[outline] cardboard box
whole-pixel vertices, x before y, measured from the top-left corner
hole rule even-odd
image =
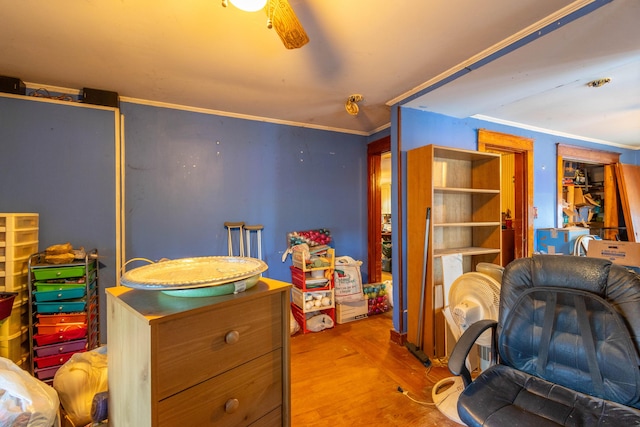
[[[619,241],[597,240],[593,240],[589,242],[586,256],[606,259],[616,264],[632,267],[640,267],[640,243]]]
[[[336,322],[339,324],[350,322],[364,318],[368,318],[368,305],[367,300],[363,299],[364,300],[350,302],[338,303],[336,306]]]
[[[565,228],[559,228],[537,229],[537,250],[540,252],[550,254],[562,254],[569,255],[571,254],[574,242],[579,236],[591,234],[589,228],[577,227],[569,227]]]

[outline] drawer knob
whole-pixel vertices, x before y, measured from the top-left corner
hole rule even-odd
[[[225,342],[228,344],[234,344],[238,342],[239,340],[239,332],[235,330],[232,330],[225,335]]]
[[[228,400],[225,404],[225,411],[227,414],[231,414],[235,412],[236,412],[239,407],[239,403],[238,399],[233,398]]]

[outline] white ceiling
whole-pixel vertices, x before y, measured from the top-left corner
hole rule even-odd
[[[550,23],[563,22],[562,16],[596,0],[484,0],[480,8],[476,0],[289,0],[311,41],[300,49],[286,50],[275,32],[266,28],[265,12],[247,13],[230,6],[223,9],[220,0],[19,0],[0,0],[3,21],[0,27],[0,75],[19,77],[32,88],[42,87],[77,93],[83,86],[118,92],[123,100],[139,100],[211,110],[229,115],[368,135],[389,125],[391,105],[397,103],[458,117],[475,116],[573,135],[617,146],[640,148],[640,1],[616,0],[497,60],[433,91],[424,90],[449,74],[475,62],[484,55]],[[349,116],[343,107],[347,97],[356,93],[364,96],[358,117]],[[586,82],[600,77],[611,77],[611,83],[599,89],[585,87]]]
[[[640,148],[640,0],[617,0],[526,45],[458,79],[406,104],[410,106],[462,118],[476,115],[484,119],[520,125],[535,129],[547,130],[596,142],[628,148]],[[611,78],[610,83],[598,88],[590,87],[586,84],[600,78]]]

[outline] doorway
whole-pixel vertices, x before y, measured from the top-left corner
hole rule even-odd
[[[381,184],[383,176],[382,165],[382,156],[389,154],[388,170],[389,178],[389,210],[393,212],[390,195],[391,177],[391,159],[390,155],[391,147],[391,138],[388,136],[372,142],[368,146],[367,154],[368,160],[368,264],[368,279],[369,283],[382,282],[382,237],[382,186]],[[393,267],[393,259],[391,259],[391,270]]]
[[[558,214],[557,223],[559,228],[565,225],[571,225],[575,221],[583,219],[580,214],[584,215],[584,226],[588,226],[590,233],[606,240],[628,240],[627,231],[625,224],[625,219],[622,213],[621,199],[618,195],[618,186],[616,174],[616,169],[619,164],[620,153],[591,149],[563,144],[557,144],[558,208]],[[595,198],[598,206],[593,209],[589,207],[573,210],[577,190],[581,195],[585,193]],[[582,181],[576,182],[573,176],[577,170],[583,171]]]
[[[392,280],[393,257],[391,217],[392,219],[391,198],[391,186],[392,182],[391,167],[391,152],[384,152],[381,157],[381,175],[380,179],[381,193],[381,246],[382,254],[381,259],[382,263],[381,274],[381,281],[386,282]]]
[[[535,209],[533,205],[533,139],[507,134],[479,129],[478,134],[478,151],[498,153],[513,161],[513,183],[512,187],[513,209],[511,216],[511,226],[513,232],[503,230],[503,238],[508,239],[508,243],[513,242],[513,258],[519,258],[526,257],[533,253],[534,232],[533,223]],[[503,246],[511,253],[511,249],[503,242]],[[503,253],[503,259],[507,260],[510,256]]]

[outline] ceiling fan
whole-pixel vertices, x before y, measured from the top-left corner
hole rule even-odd
[[[243,3],[247,3],[247,0],[228,0],[233,4],[240,9],[248,11],[256,11],[264,8],[267,15],[267,28],[273,28],[279,36],[286,48],[291,49],[300,48],[310,41],[304,29],[300,23],[288,0],[249,0],[250,5],[244,7]],[[225,8],[228,2],[227,0],[222,0],[222,4]]]

